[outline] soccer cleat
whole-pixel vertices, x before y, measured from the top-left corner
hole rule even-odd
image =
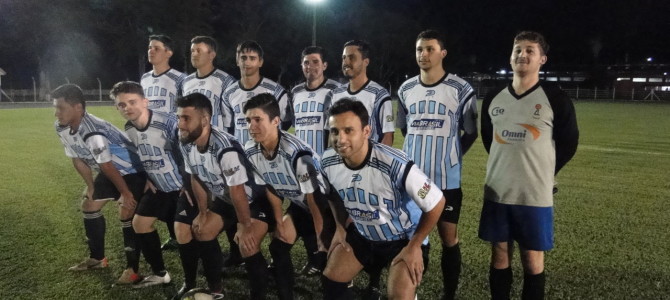
[[[323,271],[313,265],[309,262],[307,262],[299,272],[298,274],[302,276],[313,276],[320,275],[322,272]]]
[[[185,294],[186,294],[196,286],[194,285],[187,285],[185,282],[180,289],[178,291],[172,298],[172,300],[180,300],[184,298]]]
[[[108,262],[107,258],[102,258],[104,259],[99,260],[92,258],[86,258],[80,263],[76,265],[69,268],[68,270],[73,271],[82,271],[95,269],[99,269],[108,267]]]
[[[371,300],[381,300],[382,294],[379,288],[378,287],[374,287],[368,286],[364,292],[364,297],[363,295],[362,299]]]
[[[162,244],[161,249],[162,251],[166,251],[177,250],[178,248],[178,242],[174,239],[170,238]]]
[[[134,271],[132,268],[129,268],[124,270],[122,274],[117,281],[116,284],[122,285],[129,284],[134,284],[140,282],[142,279],[142,277],[136,273]]]
[[[162,276],[156,275],[151,275],[146,277],[139,282],[133,285],[133,288],[140,288],[157,285],[166,284],[168,284],[172,281],[168,272],[164,272],[166,273]]]

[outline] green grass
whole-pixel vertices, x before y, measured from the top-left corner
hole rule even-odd
[[[560,190],[555,197],[556,222],[555,248],[546,254],[547,299],[670,299],[670,211],[667,204],[670,193],[670,105],[643,103],[610,103],[576,102],[581,135],[580,147],[575,157],[557,177]],[[64,154],[53,127],[53,110],[46,108],[0,110],[0,130],[3,136],[0,145],[0,236],[0,299],[166,299],[181,285],[181,269],[176,251],[163,254],[176,285],[135,290],[111,286],[124,266],[120,227],[112,204],[104,209],[108,224],[106,249],[111,268],[85,273],[70,273],[66,269],[87,255],[79,203],[83,183]],[[478,141],[464,159],[464,204],[460,227],[463,270],[458,294],[460,299],[487,299],[488,292],[489,245],[476,238],[487,155]],[[430,268],[419,291],[420,299],[438,299],[441,288],[440,255],[439,239],[433,234]],[[245,298],[248,287],[242,270],[225,275],[227,299]],[[315,278],[296,280],[296,294],[303,299],[320,298],[320,282]],[[120,126],[124,121],[111,107],[90,107],[91,112]],[[513,298],[519,298],[522,276],[517,254],[515,258]],[[299,242],[294,249],[296,268],[304,263],[304,250]],[[166,236],[165,225],[158,226],[162,237]],[[358,287],[365,284],[364,276],[356,280]],[[395,146],[400,147],[402,137],[398,133]],[[142,271],[149,268],[143,263]]]

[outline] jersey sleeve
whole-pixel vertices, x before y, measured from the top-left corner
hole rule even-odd
[[[419,207],[422,211],[427,212],[433,209],[442,198],[443,194],[439,187],[432,182],[416,165],[412,164],[408,173],[405,179],[405,189],[407,193]]]
[[[284,91],[283,91],[279,98],[277,98],[280,111],[280,119],[282,124],[282,129],[288,129],[293,123],[294,116],[291,103],[290,95]]]
[[[493,127],[491,119],[488,111],[491,103],[497,92],[495,93],[489,93],[484,99],[482,105],[482,112],[480,121],[481,123],[480,129],[482,142],[483,142],[485,150],[490,153],[491,142],[492,144]]]
[[[543,87],[547,93],[547,95],[554,114],[553,129],[553,138],[555,142],[556,160],[555,174],[557,174],[565,164],[570,161],[575,154],[577,149],[579,137],[579,133],[574,106],[569,96],[558,87],[548,88]]]
[[[85,139],[85,143],[87,147],[91,153],[96,162],[96,163],[100,164],[112,161],[112,156],[109,145],[109,140],[104,135],[100,134],[94,134],[89,136]]]
[[[474,92],[467,96],[465,100],[460,121],[460,129],[464,131],[465,133],[470,134],[476,133],[477,129],[476,120],[477,122],[477,115],[476,96]]]
[[[244,160],[243,155],[236,151],[228,151],[224,152],[220,158],[219,163],[224,177],[228,186],[233,186],[243,184],[248,181],[248,177],[246,169],[243,163]]]
[[[329,131],[329,112],[331,105],[332,107],[333,90],[330,90],[326,95],[324,99],[324,115],[323,113],[324,121],[324,128],[322,128],[326,131]]]
[[[190,162],[188,154],[188,152],[185,146],[183,146],[180,144],[179,148],[181,152],[181,154],[183,158],[184,168],[184,172],[185,172],[189,174],[195,174],[192,170],[190,166]]]
[[[393,115],[393,107],[391,98],[390,97],[383,100],[382,105],[379,116],[380,120],[379,121],[382,126],[382,133],[395,132],[395,121]]]
[[[302,155],[296,159],[295,168],[295,174],[298,180],[299,187],[303,194],[308,194],[313,193],[319,189],[320,184],[318,178],[319,173],[317,171],[312,158],[310,155]]]
[[[229,101],[229,97],[231,93],[228,93],[228,91],[224,91],[223,97],[220,97],[221,101],[220,108],[219,106],[220,112],[220,122],[221,120],[220,128],[227,132],[232,132],[234,129],[234,113],[231,105]]]

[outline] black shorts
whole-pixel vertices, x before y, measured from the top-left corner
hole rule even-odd
[[[120,196],[120,193],[112,182],[101,172],[94,178],[94,185],[93,200],[118,200]],[[147,178],[144,172],[129,174],[122,176],[131,193],[133,194],[135,201],[139,202],[143,196]]]
[[[390,263],[407,244],[410,240],[406,239],[395,241],[371,241],[362,236],[358,231],[352,222],[347,228],[346,242],[350,245],[357,260],[367,269],[380,269],[389,265]]]
[[[443,194],[446,200],[444,208],[439,221],[443,221],[451,223],[458,224],[460,217],[461,208],[463,195],[461,187],[456,189],[443,190]]]
[[[224,223],[224,230],[234,228],[231,226],[236,226],[237,220],[236,212],[234,206],[226,202],[220,198],[215,198],[215,200],[208,202],[208,210],[221,216]],[[191,225],[194,218],[198,215],[199,211],[195,199],[192,198],[194,202],[192,206],[189,202],[184,194],[178,199],[175,214],[174,221]],[[250,212],[251,218],[259,220],[268,224],[268,231],[273,230],[276,223],[273,216],[272,209],[269,204],[265,199],[259,199],[250,204]]]
[[[310,212],[296,204],[292,202],[287,209],[287,214],[291,216],[298,237],[310,236],[316,235],[312,216]]]
[[[148,217],[155,217],[164,222],[172,222],[174,218],[176,206],[180,191],[167,192],[157,191],[155,193],[150,190],[144,194],[137,208],[136,213],[138,215]]]

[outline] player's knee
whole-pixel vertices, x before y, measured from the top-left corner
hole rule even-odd
[[[193,239],[193,235],[191,231],[191,226],[188,224],[183,223],[179,222],[175,222],[174,225],[175,233],[177,241],[180,244],[184,244],[188,243]]]
[[[154,231],[153,224],[153,220],[150,218],[145,217],[137,215],[136,214],[133,218],[132,223],[133,229],[134,229],[136,233],[148,233]]]
[[[543,252],[539,251],[529,251],[532,253],[524,253],[522,256],[522,264],[524,269],[524,273],[532,275],[540,274],[544,271],[544,267]]]

